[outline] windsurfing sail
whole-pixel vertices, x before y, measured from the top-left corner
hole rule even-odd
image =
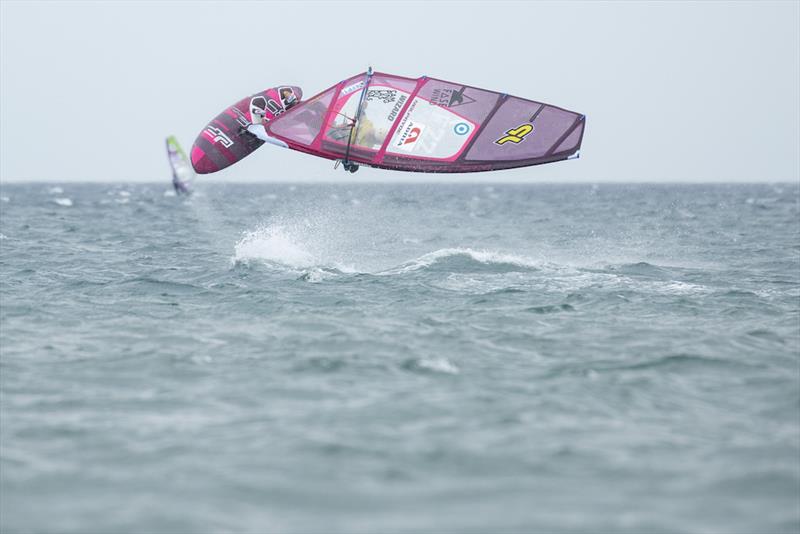
[[[172,172],[172,183],[176,193],[182,193],[189,194],[189,186],[195,175],[189,160],[174,135],[166,138],[166,145],[168,157]]]
[[[393,170],[452,173],[487,171],[542,164],[578,157],[585,128],[585,116],[553,105],[425,76],[415,79],[372,71],[353,76],[301,103],[264,126],[268,134],[287,144],[289,148],[321,157]]]

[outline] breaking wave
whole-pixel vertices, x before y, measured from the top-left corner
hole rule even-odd
[[[234,248],[234,255],[232,259],[235,264],[248,264],[254,260],[270,264],[282,265],[294,268],[306,268],[318,266],[320,261],[301,245],[297,244],[282,226],[271,226],[248,232],[237,242]]]
[[[399,274],[421,270],[440,270],[450,272],[471,272],[484,271],[499,272],[532,271],[538,270],[542,267],[543,262],[522,256],[485,250],[476,250],[469,248],[445,248],[428,253],[394,268],[376,274]]]
[[[246,232],[234,247],[234,254],[231,260],[233,265],[248,265],[255,261],[277,268],[281,267],[305,271],[301,279],[315,281],[326,277],[325,273],[332,270],[344,273],[360,273],[381,276],[400,275],[422,270],[453,273],[462,272],[489,272],[493,273],[538,271],[544,263],[528,257],[488,250],[478,250],[470,248],[444,248],[427,253],[413,259],[388,268],[375,270],[354,268],[332,259],[316,250],[311,241],[296,237],[289,228],[279,225],[273,225]]]
[[[363,242],[356,245],[351,241],[336,239],[336,232],[322,231],[315,225],[310,226],[289,221],[282,224],[269,224],[244,233],[235,244],[231,266],[263,265],[292,276],[298,280],[313,283],[337,279],[345,275],[367,275],[379,277],[402,277],[429,274],[436,278],[430,282],[441,289],[474,294],[516,291],[579,291],[590,287],[597,291],[624,292],[618,298],[623,299],[627,293],[693,296],[709,293],[711,288],[681,279],[684,269],[641,262],[602,265],[589,268],[545,258],[505,251],[467,247],[449,247],[437,249],[406,260],[389,246],[382,258],[379,251],[364,248]],[[569,308],[533,307],[530,313],[547,314],[574,311]]]

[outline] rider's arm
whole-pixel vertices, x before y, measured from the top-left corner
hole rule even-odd
[[[263,125],[257,124],[249,124],[246,129],[247,131],[261,140],[265,142],[286,148],[289,146],[282,141],[269,136],[266,131]]]

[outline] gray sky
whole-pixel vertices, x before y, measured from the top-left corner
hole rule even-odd
[[[800,169],[800,2],[551,3],[453,2],[266,3],[262,2],[22,2],[3,0],[0,4],[0,181],[169,181],[163,137],[174,132],[187,150],[206,122],[227,106],[249,94],[280,84],[300,85],[308,97],[373,64],[376,70],[413,77],[425,74],[550,103],[586,114],[587,126],[580,160],[522,169],[451,178],[476,181],[798,181]],[[353,177],[332,169],[330,161],[266,145],[237,165],[204,179],[228,181],[359,180],[441,180],[447,177],[364,169]]]

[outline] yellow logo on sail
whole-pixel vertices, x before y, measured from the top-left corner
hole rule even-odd
[[[506,131],[506,135],[494,141],[497,145],[502,145],[507,142],[511,142],[517,144],[524,140],[525,137],[532,132],[534,128],[532,124],[526,123],[514,128]]]

